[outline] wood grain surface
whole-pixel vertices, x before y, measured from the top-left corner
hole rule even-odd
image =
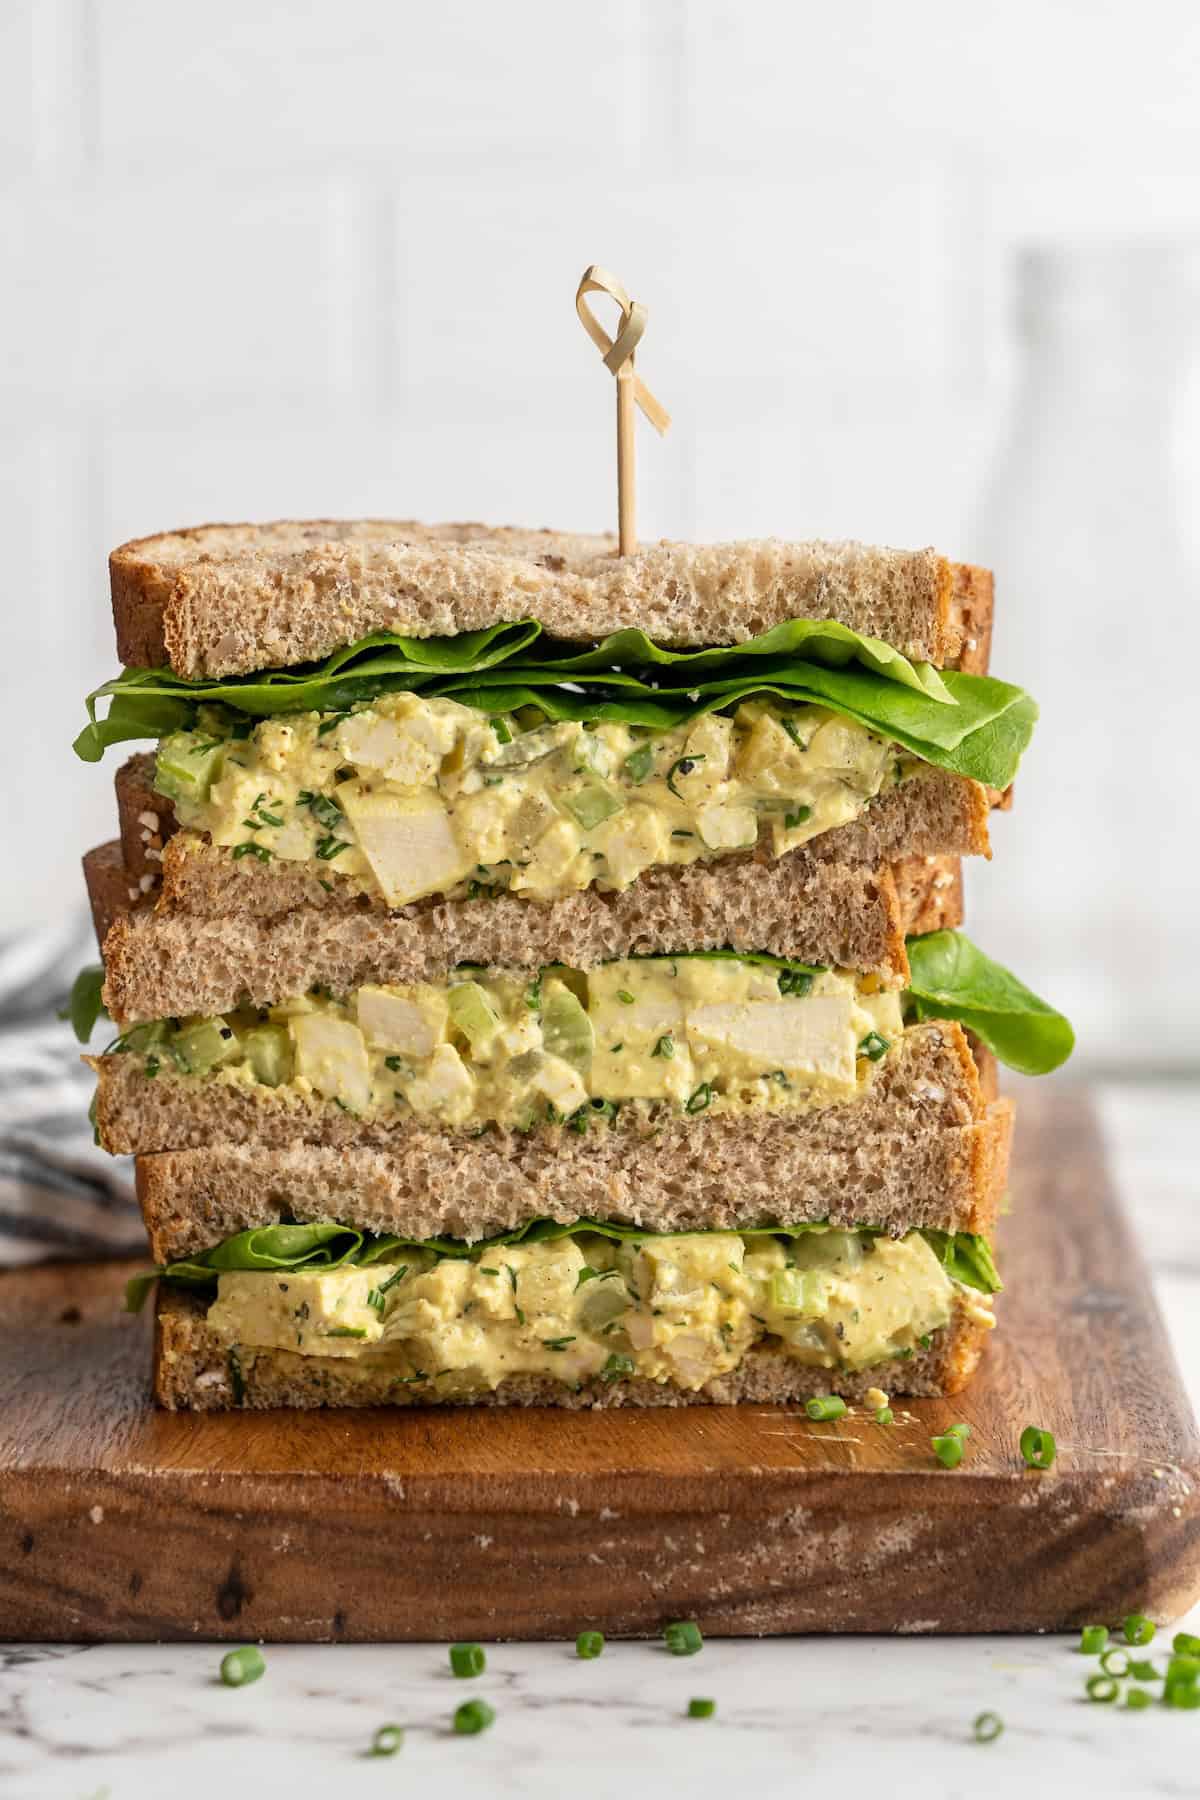
[[[882,1429],[865,1413],[818,1426],[790,1408],[705,1408],[644,1412],[467,1411],[166,1415],[150,1405],[150,1324],[118,1310],[126,1266],[57,1266],[0,1277],[0,1637],[61,1640],[221,1638],[319,1641],[573,1636],[585,1624],[616,1635],[655,1632],[669,1617],[695,1617],[707,1633],[1020,1631],[1067,1628],[1141,1608],[1160,1619],[1175,1617],[1200,1594],[1200,1443],[1140,1260],[1115,1202],[1090,1108],[1079,1094],[1023,1094],[1011,1217],[1003,1221],[1001,1326],[974,1383],[953,1401],[898,1405],[896,1426]],[[1020,1429],[1033,1422],[1055,1432],[1060,1454],[1053,1472],[1026,1471],[1017,1452]],[[960,1418],[972,1426],[964,1464],[948,1473],[931,1457],[929,1435]]]

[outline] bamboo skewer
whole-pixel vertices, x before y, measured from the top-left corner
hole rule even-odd
[[[579,318],[604,359],[605,365],[616,378],[618,515],[619,555],[630,556],[637,550],[635,453],[635,414],[638,406],[661,436],[669,427],[671,418],[637,376],[634,367],[634,353],[645,329],[647,314],[645,306],[632,301],[617,278],[596,264],[584,271],[577,288],[576,307]],[[617,339],[610,338],[588,306],[586,295],[600,291],[615,301],[622,311]]]

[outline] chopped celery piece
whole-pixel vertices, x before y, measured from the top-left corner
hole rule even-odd
[[[172,799],[202,803],[207,800],[212,784],[221,772],[226,749],[225,741],[212,739],[195,732],[176,732],[161,740],[158,747],[156,762],[155,787],[158,792]]]
[[[769,1302],[772,1311],[793,1313],[815,1317],[825,1312],[828,1304],[827,1283],[819,1272],[794,1268],[787,1268],[773,1272],[770,1279]]]
[[[624,808],[624,801],[608,784],[594,776],[586,780],[577,788],[563,796],[562,803],[583,830],[591,830]]]
[[[293,1059],[290,1039],[285,1027],[274,1024],[266,1024],[250,1028],[242,1041],[242,1049],[258,1083],[272,1087],[283,1085],[291,1080],[293,1072]]]
[[[470,980],[451,987],[448,996],[449,1015],[456,1028],[466,1036],[475,1051],[487,1050],[499,1027],[499,1020],[480,984]]]
[[[554,980],[546,982],[543,993],[542,1016],[543,1042],[548,1053],[561,1058],[579,1070],[586,1071],[590,1065],[594,1047],[594,1030],[588,1014],[573,992],[561,981]]]
[[[173,1048],[181,1065],[191,1073],[205,1074],[222,1064],[240,1059],[241,1049],[236,1034],[222,1019],[214,1017],[197,1020],[180,1030],[175,1037]]]

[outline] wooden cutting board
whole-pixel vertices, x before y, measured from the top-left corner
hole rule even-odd
[[[1022,1095],[1011,1217],[1003,1223],[1001,1324],[975,1383],[952,1402],[911,1402],[885,1430],[864,1413],[819,1426],[792,1408],[709,1408],[581,1413],[521,1410],[164,1415],[149,1403],[150,1325],[118,1311],[126,1266],[57,1266],[0,1277],[0,1638],[353,1640],[572,1637],[584,1625],[616,1634],[652,1633],[671,1617],[695,1617],[707,1633],[1028,1631],[1066,1628],[1138,1609],[1174,1618],[1200,1595],[1200,1442],[1141,1262],[1116,1204],[1088,1103],[1069,1091]],[[1025,1470],[1016,1444],[1027,1423],[1051,1428],[1060,1450],[1052,1473]],[[948,1473],[930,1455],[930,1434],[961,1418],[972,1426],[964,1464]]]

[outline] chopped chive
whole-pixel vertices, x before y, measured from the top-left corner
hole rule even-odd
[[[1109,1634],[1107,1627],[1100,1625],[1090,1625],[1082,1628],[1079,1649],[1080,1653],[1091,1656],[1100,1654],[1108,1644]]]
[[[1022,1431],[1019,1443],[1021,1455],[1028,1466],[1043,1470],[1049,1469],[1053,1465],[1056,1455],[1056,1442],[1052,1433],[1042,1428],[1029,1426]]]
[[[677,773],[685,777],[692,773],[699,762],[706,760],[705,754],[701,753],[695,755],[678,758],[671,766],[667,774],[666,783],[669,790],[679,799],[684,799],[675,785],[674,778]]]
[[[316,854],[319,859],[326,861],[332,860],[344,850],[350,847],[349,843],[328,835],[318,840],[316,847]]]
[[[266,1663],[261,1651],[256,1645],[248,1645],[228,1652],[222,1659],[220,1666],[220,1679],[225,1686],[238,1687],[255,1682],[265,1673]]]
[[[477,1643],[458,1643],[450,1646],[449,1651],[450,1665],[455,1676],[461,1678],[471,1678],[482,1674],[486,1667],[486,1655],[481,1645]]]
[[[364,1339],[368,1335],[366,1327],[361,1328],[338,1326],[328,1330],[324,1335],[329,1338]]]
[[[605,1639],[601,1632],[593,1630],[586,1630],[579,1633],[576,1640],[576,1653],[579,1658],[586,1660],[591,1660],[601,1656],[605,1646]]]
[[[385,1058],[385,1067],[392,1072],[401,1072],[403,1065],[403,1059],[398,1055],[390,1055]]]
[[[843,1416],[847,1410],[846,1402],[842,1398],[832,1395],[810,1397],[805,1403],[805,1410],[809,1419],[818,1422],[835,1420]]]
[[[375,1757],[389,1757],[396,1754],[402,1746],[404,1739],[404,1729],[396,1725],[384,1725],[375,1732],[368,1755]]]
[[[931,1446],[936,1457],[943,1467],[950,1469],[957,1467],[962,1461],[964,1450],[963,1438],[956,1433],[948,1432],[941,1435],[935,1435],[931,1440]]]
[[[512,733],[504,719],[500,717],[492,717],[489,722],[496,736],[498,743],[503,746],[512,742]]]
[[[385,1294],[407,1274],[409,1265],[400,1265],[394,1272],[381,1283],[376,1291],[381,1295]]]
[[[973,1725],[973,1734],[976,1741],[981,1743],[994,1742],[1002,1733],[1004,1728],[1002,1719],[995,1712],[985,1711],[976,1716]]]
[[[883,1405],[876,1409],[874,1417],[877,1424],[885,1426],[893,1423],[894,1419],[893,1409],[887,1405]]]
[[[1110,1677],[1098,1674],[1089,1678],[1086,1684],[1086,1689],[1089,1699],[1094,1702],[1107,1704],[1116,1700],[1119,1690],[1118,1682]]]
[[[159,1058],[152,1054],[147,1056],[145,1060],[144,1071],[147,1078],[155,1078],[159,1072],[161,1066]]]
[[[652,1057],[660,1058],[669,1060],[673,1058],[675,1053],[675,1046],[673,1038],[670,1034],[663,1034],[656,1042],[652,1051]]]
[[[889,1041],[876,1031],[872,1031],[858,1045],[858,1053],[873,1062],[880,1060],[886,1053],[890,1046]]]
[[[620,1003],[624,1005],[630,1005],[634,1004],[634,995],[625,990],[617,990],[617,998]]]
[[[456,1733],[462,1735],[477,1735],[491,1726],[495,1718],[495,1711],[487,1702],[479,1699],[474,1699],[464,1703],[457,1708],[453,1716],[453,1728]]]
[[[652,770],[654,759],[654,754],[649,744],[644,744],[634,750],[625,758],[623,766],[626,774],[632,783],[639,785],[644,782]]]
[[[711,1084],[706,1082],[701,1084],[691,1095],[686,1102],[685,1111],[688,1115],[695,1115],[708,1108],[713,1098],[713,1090]]]
[[[573,1334],[550,1339],[541,1340],[542,1347],[552,1351],[564,1351],[568,1345],[577,1340]]]
[[[612,1381],[633,1375],[635,1371],[634,1359],[626,1354],[614,1352],[610,1354],[600,1371],[600,1378],[605,1381]]]
[[[694,1655],[703,1648],[703,1639],[698,1626],[693,1620],[670,1622],[664,1629],[664,1642],[669,1652],[674,1655]]]
[[[1142,1646],[1151,1642],[1155,1635],[1156,1626],[1146,1615],[1138,1613],[1132,1613],[1124,1619],[1122,1628],[1125,1642],[1130,1645]]]
[[[687,1714],[688,1718],[710,1718],[716,1714],[716,1701],[710,1698],[695,1697],[689,1700]]]
[[[1121,1679],[1129,1673],[1130,1660],[1125,1650],[1118,1646],[1111,1646],[1102,1652],[1100,1658],[1100,1668],[1105,1674]]]
[[[268,848],[254,842],[247,841],[236,845],[232,851],[232,860],[239,860],[248,855],[252,855],[258,860],[264,863],[271,861],[272,853]]]
[[[811,818],[813,810],[811,806],[801,805],[793,811],[785,813],[785,828],[790,830],[806,822]]]
[[[335,728],[348,714],[339,712],[332,714],[322,721],[318,727],[317,734],[318,738],[322,737]]]
[[[385,1301],[382,1291],[377,1288],[371,1288],[366,1297],[366,1304],[376,1311],[377,1315],[382,1319],[385,1311]]]
[[[813,983],[813,975],[810,971],[788,968],[779,970],[778,980],[779,990],[782,995],[794,994],[801,997],[806,996],[811,990]]]

